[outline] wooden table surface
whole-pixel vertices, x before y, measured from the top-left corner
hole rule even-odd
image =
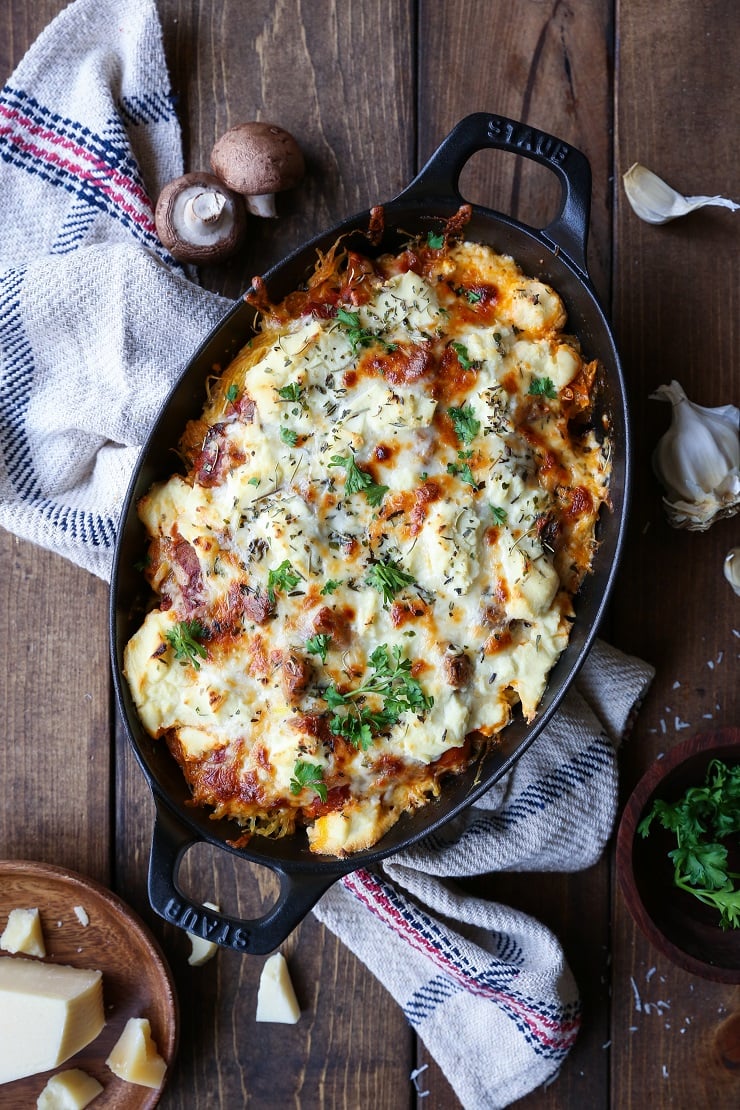
[[[676,377],[695,401],[712,406],[738,400],[738,214],[714,208],[658,229],[637,220],[625,200],[620,177],[634,160],[646,164],[688,194],[716,193],[740,199],[737,76],[740,71],[740,21],[736,0],[454,0],[218,0],[157,0],[189,169],[205,169],[213,140],[238,120],[261,118],[278,122],[301,139],[309,172],[302,189],[280,201],[281,218],[258,227],[242,259],[227,268],[203,271],[205,285],[235,297],[249,280],[313,233],[400,190],[459,118],[478,109],[508,115],[554,134],[585,151],[594,172],[589,270],[614,329],[628,380],[635,438],[635,490],[628,541],[604,637],[655,664],[657,677],[621,756],[623,798],[653,758],[692,733],[740,722],[736,671],[740,605],[722,575],[723,557],[740,539],[737,517],[702,534],[673,531],[665,521],[648,459],[669,418],[668,408],[647,399],[656,386]],[[120,893],[147,921],[167,952],[178,986],[182,1017],[179,1057],[160,1105],[185,1110],[249,1107],[454,1108],[460,1103],[389,995],[346,949],[309,916],[285,945],[303,1012],[296,1027],[254,1026],[254,1004],[262,959],[224,950],[203,970],[188,967],[186,935],[156,919],[147,905],[145,882],[153,813],[149,790],[115,721],[108,661],[106,585],[63,560],[2,532],[0,539],[0,783],[0,857],[49,861],[85,873]],[[584,997],[583,1031],[556,1081],[516,1104],[524,1108],[738,1107],[740,1071],[721,1062],[714,1041],[719,1025],[740,1008],[740,989],[697,979],[667,963],[636,931],[616,884],[611,850],[596,867],[575,875],[490,875],[475,881],[474,889],[536,915],[559,935]],[[508,154],[476,154],[461,179],[465,196],[540,227],[553,215],[558,191],[546,169]],[[188,855],[185,878],[195,896],[244,913],[271,894],[272,879],[231,857],[200,846]],[[0,0],[0,76],[7,76],[64,0]],[[417,1095],[409,1073],[428,1063],[418,1083],[428,1096]]]

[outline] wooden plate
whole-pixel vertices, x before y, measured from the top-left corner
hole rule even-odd
[[[719,913],[676,887],[673,882],[673,865],[667,854],[676,844],[675,835],[665,831],[655,820],[646,839],[637,833],[637,827],[657,797],[671,803],[680,799],[688,787],[702,785],[708,764],[714,757],[730,764],[740,762],[740,728],[727,728],[696,735],[677,745],[650,766],[628,800],[621,818],[617,839],[617,873],[626,904],[637,924],[652,944],[678,966],[691,973],[709,980],[740,984],[740,936],[735,929],[722,929],[718,923]],[[737,849],[729,837],[727,842],[732,870],[740,870]]]
[[[162,1093],[118,1079],[104,1063],[129,1017],[148,1017],[158,1049],[170,1069],[175,1056],[178,1036],[178,1006],[171,974],[158,944],[140,918],[112,892],[83,876],[49,864],[21,860],[0,862],[0,933],[5,927],[10,909],[38,907],[40,913],[47,952],[45,961],[102,971],[106,1025],[98,1038],[65,1063],[47,1072],[5,1084],[0,1088],[0,1104],[4,1110],[29,1110],[52,1073],[77,1066],[95,1077],[105,1089],[91,1105],[113,1110],[145,1110],[156,1105]],[[82,907],[90,921],[83,926],[74,907]],[[0,953],[0,958],[14,958],[6,953]]]

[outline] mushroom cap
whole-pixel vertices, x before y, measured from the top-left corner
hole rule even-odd
[[[234,126],[218,139],[211,152],[211,167],[214,173],[232,189],[247,196],[273,193],[295,187],[304,176],[305,168],[303,155],[294,137],[278,125],[265,122],[248,122]]]
[[[160,193],[155,210],[155,222],[157,233],[162,243],[176,259],[186,262],[205,263],[226,258],[239,247],[246,229],[246,214],[243,197],[231,190],[212,173],[192,172],[170,181]]]

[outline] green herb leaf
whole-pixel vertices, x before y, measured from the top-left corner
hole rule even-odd
[[[480,421],[476,419],[472,406],[466,404],[461,407],[448,407],[448,414],[453,423],[458,440],[463,444],[470,444],[479,433],[481,425]]]
[[[286,427],[281,427],[280,432],[280,437],[283,442],[292,447],[295,446],[298,438],[297,433],[293,430]]]
[[[548,377],[543,378],[533,377],[530,383],[528,395],[541,395],[553,399],[557,397],[557,391],[552,380]]]
[[[497,524],[502,525],[506,523],[507,519],[507,512],[503,508],[490,505],[490,507],[493,517]]]
[[[324,587],[319,591],[322,596],[332,595],[341,584],[340,581],[330,579],[325,583]]]
[[[236,400],[239,395],[239,389],[236,384],[232,383],[229,387],[227,391],[226,396],[227,401],[232,403]]]
[[[454,476],[459,476],[463,482],[469,484],[472,488],[477,489],[477,483],[473,475],[469,464],[465,463],[461,465],[454,463],[449,463],[446,468],[448,473]]]
[[[294,569],[289,560],[284,560],[277,568],[268,572],[268,578],[267,587],[268,597],[272,605],[276,605],[276,590],[290,590],[294,588],[300,580],[300,576]]]
[[[300,403],[303,399],[303,387],[296,383],[291,383],[276,390],[281,400],[288,402],[293,402]]]
[[[207,658],[207,650],[200,641],[205,635],[205,630],[203,626],[196,618],[192,620],[180,622],[166,633],[166,638],[173,649],[175,658],[183,663],[191,662],[197,671],[201,668],[197,658]]]
[[[429,232],[427,236],[427,243],[428,247],[434,250],[441,250],[444,246],[444,235],[431,232]]]
[[[415,579],[412,575],[404,571],[398,563],[392,560],[377,561],[372,564],[365,579],[366,583],[378,591],[383,597],[384,604],[388,604],[398,592],[408,585],[415,584]]]
[[[366,751],[376,734],[390,730],[405,712],[425,713],[434,706],[434,698],[425,694],[417,679],[412,676],[412,660],[403,657],[401,645],[395,645],[391,652],[384,643],[375,649],[369,659],[372,672],[361,685],[342,694],[332,685],[323,694],[330,709],[347,708],[346,714],[335,713],[330,722],[330,729],[336,735],[344,736],[356,747]],[[377,695],[382,702],[381,708],[373,709],[364,702],[369,695]]]
[[[322,663],[326,664],[326,658],[331,640],[331,635],[327,634],[317,634],[308,638],[305,643],[306,651],[310,654],[315,654],[320,656]]]
[[[371,475],[357,466],[352,455],[344,457],[335,454],[331,459],[329,466],[343,466],[346,472],[345,481],[345,493],[350,494],[358,492],[363,492],[370,506],[376,507],[380,505],[389,487],[375,483]]]
[[[328,794],[326,785],[323,781],[323,768],[309,761],[297,760],[294,765],[293,774],[289,784],[291,793],[298,796],[304,788],[312,789],[322,802],[326,802]]]
[[[461,365],[464,370],[475,369],[476,363],[470,359],[469,353],[467,348],[464,344],[457,342],[452,342],[451,345],[452,349],[454,350]]]

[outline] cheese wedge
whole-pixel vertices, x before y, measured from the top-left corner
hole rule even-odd
[[[188,930],[187,935],[191,943],[191,952],[188,958],[189,965],[194,966],[200,966],[212,959],[218,951],[218,945]],[[216,904],[209,902],[204,902],[203,906],[219,913],[220,907]]]
[[[39,1096],[36,1104],[37,1110],[84,1110],[103,1090],[103,1086],[92,1076],[80,1069],[68,1069],[51,1077]]]
[[[45,957],[46,951],[38,908],[22,909],[22,907],[11,910],[6,927],[0,938],[0,948],[11,953],[21,953],[34,956]]]
[[[54,1068],[90,1043],[103,1030],[104,1020],[101,972],[38,962],[20,957],[0,957],[0,1084]]]
[[[256,1021],[294,1024],[300,1019],[300,1011],[284,956],[278,952],[270,956],[263,967],[258,990]]]
[[[151,1036],[150,1022],[145,1018],[130,1018],[106,1061],[107,1065],[115,1075],[128,1082],[156,1089],[162,1085],[166,1070],[166,1063],[158,1053],[157,1046]]]

